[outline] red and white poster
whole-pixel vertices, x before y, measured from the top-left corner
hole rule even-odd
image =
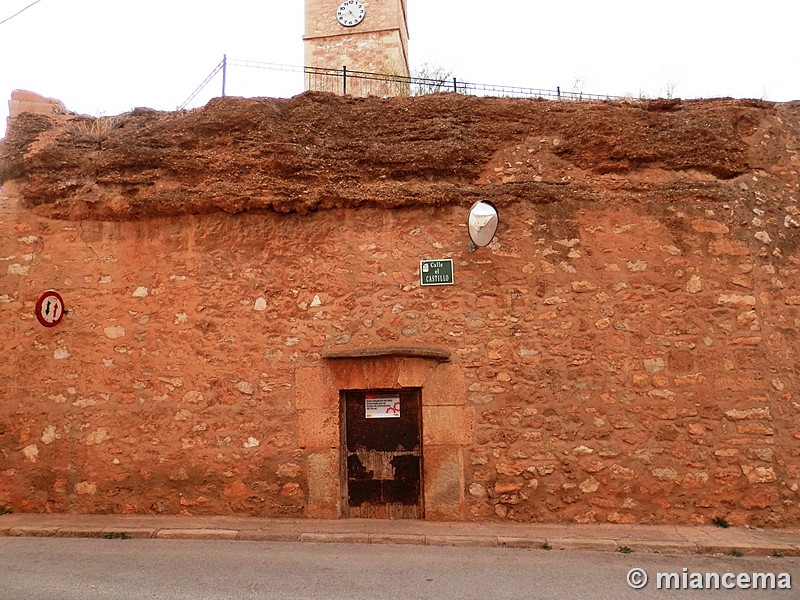
[[[367,419],[374,418],[400,418],[400,398],[399,394],[367,394],[365,397],[365,415]]]

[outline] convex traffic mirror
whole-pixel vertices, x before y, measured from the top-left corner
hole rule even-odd
[[[468,228],[470,239],[470,249],[474,250],[480,247],[484,247],[490,244],[497,230],[499,219],[497,210],[489,201],[479,200],[473,204],[469,212],[468,221]]]

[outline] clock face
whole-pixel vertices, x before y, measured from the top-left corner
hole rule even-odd
[[[344,0],[338,8],[336,13],[337,19],[342,26],[351,27],[357,25],[362,21],[365,15],[365,8],[363,4],[357,0]]]

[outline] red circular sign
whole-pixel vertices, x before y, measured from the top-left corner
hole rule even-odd
[[[53,290],[50,290],[43,293],[38,300],[36,304],[35,311],[36,316],[40,324],[46,327],[54,327],[60,323],[64,314],[64,302],[59,293]]]

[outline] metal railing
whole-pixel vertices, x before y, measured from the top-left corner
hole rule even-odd
[[[532,98],[539,98],[557,100],[612,100],[620,98],[614,96],[561,91],[559,86],[555,90],[476,83],[459,80],[455,77],[438,79],[411,76],[393,75],[350,70],[345,67],[338,69],[311,67],[305,67],[306,89],[364,96],[415,96],[434,93],[455,93],[478,96]]]
[[[300,73],[304,74],[306,90],[329,92],[343,95],[387,97],[396,96],[416,96],[435,93],[454,93],[478,96],[494,97],[537,98],[553,100],[618,100],[618,96],[562,91],[559,86],[555,90],[465,82],[454,77],[441,79],[388,74],[351,70],[344,66],[338,69],[296,66],[238,59],[229,59],[224,55],[222,60],[190,96],[177,108],[182,109],[189,105],[218,74],[222,72],[222,96],[226,95],[227,72],[229,67],[237,67]]]

